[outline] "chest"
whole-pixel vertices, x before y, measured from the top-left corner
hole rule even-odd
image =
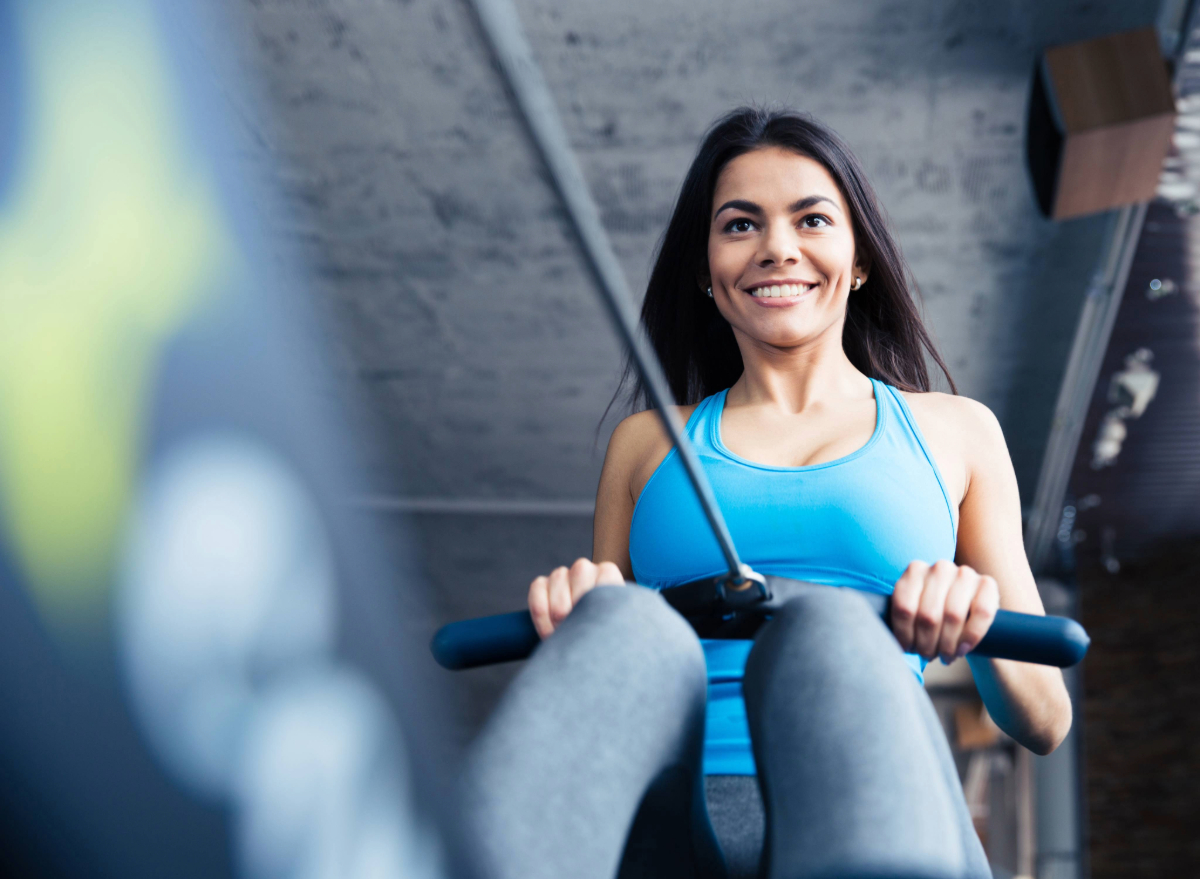
[[[877,408],[875,400],[865,400],[835,407],[820,407],[798,414],[782,412],[775,408],[726,406],[721,414],[718,430],[725,447],[738,456],[762,464],[778,467],[803,467],[821,464],[847,456],[867,444],[876,428]]]
[[[854,459],[802,471],[783,471],[750,467],[721,455],[701,454],[702,462],[742,558],[762,572],[886,593],[914,558],[930,562],[955,556],[955,534],[947,498],[930,464],[902,449],[888,449],[878,442]],[[722,569],[722,557],[676,457],[672,455],[654,475],[640,497],[630,533],[630,555],[639,583],[660,586],[708,576]]]

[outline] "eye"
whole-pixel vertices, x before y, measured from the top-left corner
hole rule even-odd
[[[733,219],[726,224],[723,231],[727,233],[743,233],[751,231],[755,228],[753,221],[745,217]]]
[[[819,228],[832,225],[830,221],[826,216],[819,214],[809,214],[802,219],[801,224],[807,228]]]

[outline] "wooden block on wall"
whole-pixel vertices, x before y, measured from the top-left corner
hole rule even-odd
[[[1161,168],[1170,146],[1175,117],[1174,100],[1167,68],[1161,55],[1156,29],[1147,28],[1047,49],[1038,70],[1031,99],[1028,141],[1030,169],[1042,211],[1054,219],[1064,219],[1149,200],[1154,196]]]

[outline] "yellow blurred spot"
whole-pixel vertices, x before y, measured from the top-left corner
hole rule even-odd
[[[45,616],[54,628],[76,630],[102,618],[115,547],[136,470],[144,409],[162,346],[228,270],[234,258],[206,177],[185,143],[170,76],[157,41],[152,13],[142,2],[94,4],[31,2],[16,4],[27,89],[16,184],[0,206],[0,510],[4,542],[14,552]]]

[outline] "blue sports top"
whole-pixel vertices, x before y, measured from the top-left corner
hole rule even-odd
[[[943,480],[906,403],[898,390],[873,379],[877,423],[869,440],[858,451],[829,462],[803,467],[779,467],[752,462],[729,451],[722,441],[720,427],[727,391],[703,399],[685,425],[743,560],[761,573],[889,595],[909,562],[955,558],[956,520]],[[673,448],[643,488],[632,517],[629,548],[635,581],[647,587],[660,588],[724,573],[723,557]],[[752,641],[704,641],[709,677],[704,766],[706,774],[755,775],[740,679]],[[920,681],[926,662],[914,653],[905,656]]]

